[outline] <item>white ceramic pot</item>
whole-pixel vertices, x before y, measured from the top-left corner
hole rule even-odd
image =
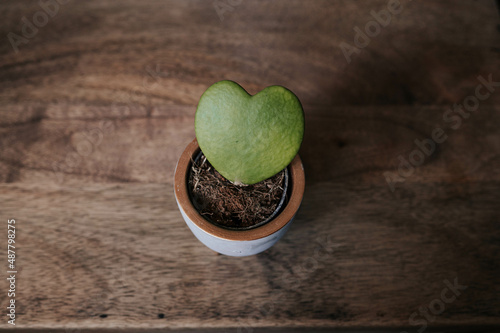
[[[286,205],[275,218],[261,226],[246,230],[231,230],[217,226],[203,218],[194,207],[189,196],[188,185],[188,177],[192,161],[200,151],[196,138],[194,139],[184,151],[179,160],[175,171],[174,190],[177,203],[185,221],[195,236],[204,244],[211,249],[222,254],[230,256],[247,256],[256,254],[266,250],[275,244],[287,231],[301,203],[305,186],[305,179],[303,167],[299,156],[297,155],[288,167],[289,173],[289,190],[290,196]]]

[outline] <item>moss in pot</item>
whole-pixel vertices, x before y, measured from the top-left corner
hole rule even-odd
[[[280,86],[271,86],[252,96],[236,83],[231,81],[220,81],[208,88],[200,99],[195,118],[196,139],[186,148],[177,165],[174,184],[177,203],[186,222],[197,238],[210,248],[220,253],[233,256],[244,256],[259,253],[270,247],[285,233],[300,205],[304,190],[304,174],[302,164],[297,154],[304,136],[304,116],[302,107],[297,97],[289,90]]]

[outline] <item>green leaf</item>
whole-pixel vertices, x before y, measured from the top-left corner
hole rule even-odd
[[[209,87],[200,98],[195,117],[195,128],[197,139],[201,149],[208,160],[217,171],[227,179],[236,184],[253,184],[271,177],[286,167],[293,160],[299,149],[304,135],[304,114],[300,101],[292,92],[281,86],[269,86],[252,97],[243,88],[233,81],[220,81]]]

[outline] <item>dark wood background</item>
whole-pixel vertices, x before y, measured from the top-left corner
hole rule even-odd
[[[339,46],[342,41],[352,45],[356,26],[363,28],[371,20],[370,11],[385,10],[388,1],[220,1],[228,8],[221,21],[211,1],[70,1],[60,5],[57,13],[15,52],[7,37],[10,31],[21,36],[24,16],[30,23],[41,8],[37,1],[1,1],[0,84],[0,217],[2,224],[0,309],[7,306],[6,257],[6,220],[14,217],[17,222],[17,328],[40,328],[76,332],[83,328],[144,329],[148,328],[205,329],[248,332],[266,328],[318,327],[327,328],[387,328],[415,332],[428,322],[427,332],[461,327],[494,332],[500,328],[500,226],[500,86],[455,130],[442,120],[444,112],[474,93],[480,75],[500,82],[500,18],[494,1],[400,1],[404,9],[348,63]],[[257,256],[236,259],[215,254],[196,240],[183,221],[174,201],[172,182],[176,160],[194,136],[194,114],[199,97],[209,85],[224,78],[237,81],[252,94],[272,84],[284,85],[296,93],[303,103],[306,115],[306,136],[300,153],[306,169],[307,184],[303,205],[291,229],[275,247]],[[449,138],[391,192],[384,173],[398,174],[399,155],[408,158],[418,140],[428,139],[436,126],[444,129]],[[448,279],[469,287],[441,313],[427,320],[418,312],[440,297]],[[10,329],[3,314],[0,329]]]

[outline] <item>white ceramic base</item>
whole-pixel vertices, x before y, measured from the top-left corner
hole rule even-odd
[[[230,256],[236,256],[238,257],[254,255],[266,250],[272,246],[285,234],[292,222],[293,218],[282,228],[274,233],[266,237],[249,241],[239,241],[220,238],[208,233],[200,228],[192,221],[191,221],[177,201],[178,206],[185,221],[195,236],[205,245],[211,249],[219,253]]]

